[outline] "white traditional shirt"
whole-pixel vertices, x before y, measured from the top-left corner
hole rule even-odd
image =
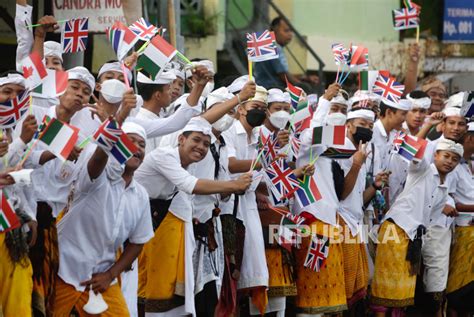
[[[433,220],[433,212],[437,212],[443,209],[447,199],[447,186],[441,183],[440,176],[434,164],[430,164],[424,159],[419,163],[411,162],[409,169],[406,184],[404,189],[392,205],[390,209],[385,216],[384,220],[391,219],[404,230],[411,240],[414,239],[418,226],[423,225],[427,228]]]
[[[160,117],[160,116],[145,108],[141,107],[137,114],[136,114],[135,118],[140,119],[147,119],[152,120],[161,118]],[[154,138],[149,138],[146,140],[146,144],[145,153],[147,154],[159,146],[161,138],[162,137],[156,137]]]
[[[31,19],[33,7],[28,5],[24,6],[17,4],[16,5],[15,24],[15,28],[17,40],[16,63],[16,67],[17,71],[22,72],[22,61],[29,56],[34,42],[33,32],[33,28],[27,28],[27,25],[31,25]]]
[[[472,172],[471,167],[467,161],[461,158],[461,161],[452,173],[454,177],[453,178],[452,187],[450,187],[450,192],[454,198],[455,202],[463,204],[470,205],[474,204],[474,176]]]
[[[74,198],[69,210],[57,225],[60,264],[58,274],[65,282],[72,285],[79,291],[84,291],[85,287],[79,284],[84,281],[90,279],[93,273],[99,273],[107,271],[116,261],[116,252],[128,238],[130,243],[143,244],[150,240],[153,236],[153,232],[148,195],[143,187],[133,180],[127,188],[122,177],[123,167],[116,162],[109,161],[105,169],[97,179],[91,181],[87,168],[87,164],[84,164],[75,183]]]
[[[381,120],[377,120],[374,125],[373,132],[372,142],[378,150],[379,159],[381,166],[379,167],[383,170],[387,170],[389,168],[390,158],[390,153],[392,149],[393,140],[394,140],[396,132],[395,130],[390,131],[388,135],[385,129]]]

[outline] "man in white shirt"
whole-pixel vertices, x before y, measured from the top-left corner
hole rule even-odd
[[[468,123],[468,132],[461,138],[460,143],[463,144],[464,151],[464,155],[460,163],[453,172],[453,185],[450,189],[450,193],[454,199],[459,218],[456,218],[456,225],[450,255],[450,260],[449,275],[446,289],[448,302],[448,312],[454,316],[463,313],[467,315],[474,312],[474,304],[472,300],[474,297],[474,291],[472,286],[474,282],[474,264],[472,254],[474,247],[474,175],[474,168],[472,159],[474,152],[474,122]]]
[[[58,223],[58,234],[60,263],[56,283],[53,310],[53,316],[68,316],[73,308],[80,314],[84,314],[83,306],[88,300],[86,289],[101,293],[109,308],[101,316],[121,316],[128,315],[128,309],[117,281],[119,274],[128,269],[141,251],[145,243],[153,237],[151,218],[148,212],[149,206],[146,190],[134,180],[134,173],[143,160],[146,136],[144,129],[133,123],[123,123],[123,131],[138,150],[124,165],[119,165],[117,161],[109,161],[109,154],[99,147],[90,147],[85,155],[89,158],[81,170],[71,192],[71,200],[66,212]],[[128,242],[117,260],[117,251],[121,249],[126,241]]]
[[[440,140],[437,145],[433,163],[431,165],[426,158],[419,163],[412,162],[409,168],[407,180],[404,190],[395,201],[386,215],[379,231],[374,277],[371,292],[371,300],[376,316],[385,316],[389,310],[402,310],[407,307],[414,304],[416,276],[419,272],[421,263],[421,241],[425,228],[429,226],[433,212],[441,212],[446,203],[447,195],[446,176],[455,168],[463,154],[462,146],[450,140]]]
[[[191,194],[207,195],[221,193],[227,194],[244,191],[250,184],[251,176],[247,174],[234,181],[218,181],[206,179],[198,179],[186,170],[193,168],[192,164],[201,161],[206,155],[211,143],[211,126],[204,118],[196,117],[189,122],[179,137],[179,146],[175,148],[157,148],[146,156],[145,161],[137,173],[137,180],[146,188],[151,200],[151,208],[156,230],[155,236],[145,247],[146,262],[145,293],[145,316],[176,316],[194,314],[194,277],[192,267],[192,257],[194,246],[194,238],[192,226],[192,215]]]

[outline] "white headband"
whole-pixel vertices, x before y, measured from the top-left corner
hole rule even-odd
[[[79,80],[85,83],[90,87],[92,93],[94,91],[95,85],[95,80],[93,76],[86,68],[81,66],[77,66],[67,71],[68,73],[69,80]]]
[[[136,123],[135,122],[125,121],[122,126],[121,128],[124,133],[129,134],[136,134],[140,136],[146,141],[147,137],[145,129],[143,127]]]
[[[15,84],[20,85],[24,87],[26,86],[25,80],[23,76],[19,74],[13,73],[11,74],[6,75],[8,76],[2,77],[0,79],[0,86],[6,85],[7,84]]]
[[[120,62],[111,62],[109,63],[105,63],[100,69],[98,73],[97,79],[99,79],[101,75],[105,73],[106,72],[111,71],[121,73],[123,73],[122,69],[121,64]],[[125,68],[125,69],[129,83],[132,79],[132,74],[130,70],[126,67]]]
[[[373,111],[365,109],[358,109],[360,110],[349,111],[347,114],[347,120],[353,119],[360,118],[366,119],[372,121],[372,122],[375,121],[375,114]]]
[[[412,108],[418,108],[425,109],[429,109],[431,105],[431,99],[428,97],[418,98],[412,98],[409,93],[406,98],[412,102]]]
[[[185,127],[182,132],[200,132],[206,135],[211,136],[212,134],[212,127],[210,123],[205,119],[199,116],[192,118]]]
[[[464,150],[462,145],[451,140],[447,139],[443,139],[439,140],[436,147],[436,151],[442,150],[447,151],[453,152],[457,154],[461,157],[463,156]]]

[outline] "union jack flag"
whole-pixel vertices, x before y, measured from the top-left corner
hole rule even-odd
[[[398,153],[399,150],[407,134],[403,131],[398,131],[396,134],[392,144],[392,148],[394,153]]]
[[[297,157],[301,146],[301,142],[299,134],[296,133],[290,136],[290,148],[292,152],[294,157]]]
[[[343,44],[339,43],[334,43],[336,44],[332,44],[332,50],[334,57],[336,65],[342,65],[347,63],[347,59],[349,56],[349,50],[345,48]]]
[[[383,98],[393,102],[398,102],[402,95],[405,88],[403,84],[396,82],[394,77],[385,77],[380,74],[374,84],[373,91],[374,93],[379,95]]]
[[[148,41],[152,39],[155,34],[159,32],[159,29],[152,24],[147,21],[142,17],[131,25],[129,27],[130,30],[134,33],[141,39],[145,41]]]
[[[119,140],[123,132],[120,128],[118,123],[114,118],[109,118],[101,124],[101,125],[93,135],[93,139],[99,146],[108,151],[112,149]]]
[[[247,53],[249,61],[257,62],[269,60],[274,59],[279,57],[278,53],[274,32],[266,30],[262,32],[248,33],[246,34],[247,38]]]
[[[263,145],[263,157],[264,165],[267,166],[277,158],[279,147],[276,133],[272,133],[271,136],[270,134]]]
[[[5,102],[0,104],[0,129],[9,128],[15,126],[21,118],[23,118],[29,108],[30,104],[30,92],[25,90],[16,97]]]
[[[401,30],[415,28],[419,27],[419,7],[410,7],[406,8],[396,9],[392,11],[393,23],[395,30]]]
[[[73,19],[66,21],[62,29],[61,38],[62,47],[63,53],[74,53],[86,50],[88,37],[88,18],[83,18]]]
[[[296,177],[292,170],[288,165],[283,159],[279,159],[270,164],[265,170],[265,172],[273,187],[279,193],[280,197],[284,198],[291,197],[294,193],[299,187],[299,182]]]
[[[318,235],[314,235],[311,240],[311,242],[309,246],[307,255],[304,262],[304,267],[309,268],[314,271],[319,272],[322,268],[329,254],[329,238],[323,236],[319,237]]]

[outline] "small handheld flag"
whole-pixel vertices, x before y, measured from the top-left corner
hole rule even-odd
[[[61,35],[61,40],[63,53],[74,53],[84,51],[86,50],[88,37],[88,17],[82,18],[72,19],[68,21],[63,25]]]
[[[292,196],[297,189],[298,189],[299,183],[295,175],[292,170],[288,165],[283,159],[279,159],[270,164],[265,171],[265,173],[273,187],[279,195],[281,197],[287,198]]]
[[[343,146],[345,143],[346,128],[344,125],[338,126],[326,125],[328,126],[320,126],[313,128],[313,132],[312,143],[314,145],[318,144],[330,146]]]
[[[266,30],[262,32],[248,33],[246,34],[247,40],[247,54],[249,61],[255,62],[259,62],[279,58],[274,32]]]
[[[461,115],[469,119],[474,116],[474,92],[470,91],[471,92],[465,92],[464,95],[463,103],[461,109]]]
[[[167,63],[178,53],[176,49],[163,38],[157,34],[150,42],[150,43],[143,52],[143,53],[138,59],[136,68],[139,70],[143,69],[153,80],[160,75],[164,68]]]
[[[26,114],[30,106],[31,99],[30,98],[30,92],[25,90],[19,94],[14,98],[0,104],[0,128],[4,129],[7,128],[14,127]]]
[[[5,232],[18,228],[21,224],[13,208],[8,200],[4,191],[2,190],[0,194],[1,195],[1,199],[0,222],[0,232]]]
[[[314,235],[312,237],[304,263],[304,267],[308,268],[314,271],[318,272],[322,269],[329,254],[330,241],[328,237]]]
[[[117,20],[112,26],[106,29],[107,37],[112,45],[113,49],[117,55],[118,60],[122,61],[138,40],[138,36],[122,23]]]
[[[419,12],[417,8],[402,8],[400,9],[396,9],[392,11],[393,24],[395,30],[403,30],[408,29],[415,28],[419,27]]]
[[[299,187],[295,193],[296,198],[301,207],[305,207],[313,203],[314,203],[322,198],[321,194],[313,176],[305,175],[299,183]]]
[[[380,95],[381,97],[393,102],[398,102],[402,95],[405,88],[403,84],[396,82],[394,77],[385,77],[379,74],[377,79],[374,84],[373,91],[376,94]]]
[[[63,94],[67,88],[68,78],[68,73],[64,71],[55,70],[47,69],[47,76],[43,79],[41,84],[36,87],[32,92],[33,96],[40,96],[44,98],[54,98],[59,96]]]
[[[357,151],[355,150],[330,147],[324,151],[320,156],[325,157],[327,157],[333,159],[348,159]]]
[[[32,52],[22,63],[22,69],[23,75],[26,81],[26,86],[28,89],[32,89],[40,85],[42,80],[47,76],[47,71],[45,65],[44,65],[40,56],[37,52]]]
[[[287,80],[289,79],[286,79],[287,87],[287,91],[288,91],[290,95],[291,103],[293,109],[296,110],[301,99],[304,94],[304,92],[302,88],[293,85]]]
[[[60,121],[55,118],[50,118],[50,119],[47,125],[39,136],[39,140],[43,142],[47,146],[49,151],[56,155],[60,159],[63,161],[66,161],[74,147],[78,139],[79,134],[79,130],[78,128]]]
[[[131,25],[130,25],[129,29],[138,36],[141,40],[148,41],[152,39],[154,35],[158,33],[159,29],[152,24],[147,21],[142,17],[139,19]]]

